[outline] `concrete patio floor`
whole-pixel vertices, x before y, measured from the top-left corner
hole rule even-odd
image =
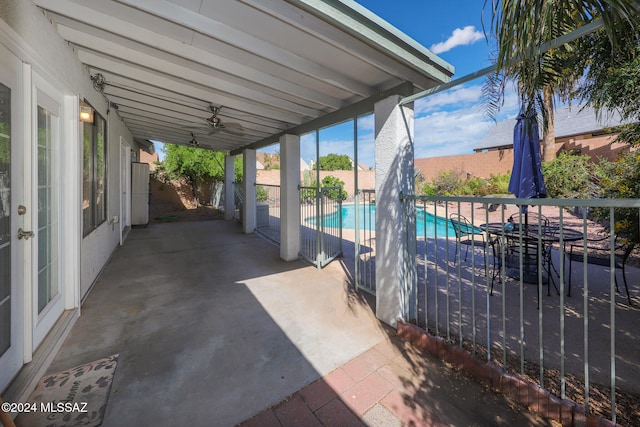
[[[144,229],[132,229],[124,245],[115,252],[82,306],[82,314],[48,370],[49,374],[116,353],[120,354],[103,426],[181,425],[198,426],[229,426],[266,416],[275,425],[344,425],[338,415],[347,413],[354,424],[388,426],[411,422],[415,425],[552,425],[520,409],[467,377],[444,367],[439,361],[406,345],[374,317],[371,299],[352,293],[341,262],[335,262],[320,271],[304,262],[285,263],[279,259],[279,248],[257,234],[244,235],[238,224],[219,220],[162,224],[153,223]],[[308,422],[300,422],[295,410],[283,410],[301,403],[311,415]]]

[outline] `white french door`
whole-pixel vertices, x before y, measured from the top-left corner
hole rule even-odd
[[[28,215],[25,198],[25,152],[30,144],[24,144],[25,125],[24,121],[25,103],[23,92],[23,63],[7,49],[0,44],[0,390],[4,389],[21,368],[24,360],[24,290],[28,275],[28,269],[25,260],[32,249],[33,240],[29,239],[31,230],[25,227],[31,223],[26,219]]]
[[[37,347],[64,310],[64,289],[61,278],[61,237],[60,228],[61,184],[62,178],[60,169],[62,128],[61,118],[63,109],[64,98],[53,86],[34,73],[33,77],[32,132],[33,137],[31,155],[32,182],[31,189],[34,211],[32,219],[34,231],[34,253],[32,259],[32,295],[33,349]]]

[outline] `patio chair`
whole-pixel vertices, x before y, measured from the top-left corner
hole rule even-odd
[[[517,213],[513,214],[509,217],[508,221],[516,225],[520,225],[521,228],[525,227],[531,230],[537,230],[538,224],[545,228],[549,225],[549,221],[547,217],[541,214],[534,212],[528,213]]]
[[[623,233],[617,233],[614,238],[614,245],[613,250],[615,254],[615,260],[614,267],[616,271],[621,269],[623,281],[625,288],[629,305],[633,305],[630,297],[626,275],[625,267],[629,257],[637,245]],[[587,262],[595,265],[610,266],[611,263],[610,258],[611,249],[610,240],[610,234],[593,239],[586,239],[587,247]],[[571,244],[569,252],[569,268],[568,289],[567,296],[571,296],[572,276],[572,265],[574,260],[584,262],[584,257],[583,253],[584,247],[584,239],[583,241]],[[617,274],[614,274],[615,287],[617,292],[619,292]]]
[[[483,231],[476,227],[465,217],[459,214],[455,213],[450,215],[450,220],[456,236],[456,248],[454,260],[454,263],[457,262],[457,255],[460,249],[461,245],[466,245],[465,258],[465,262],[467,259],[469,246],[475,246],[481,244],[485,255],[486,255],[486,249],[484,233]],[[476,239],[479,235],[480,240]]]
[[[507,237],[506,242],[507,266],[520,269],[520,261],[522,258],[523,269],[523,273],[532,283],[537,282],[538,264],[538,259],[546,276],[542,276],[546,281],[548,290],[547,295],[550,295],[550,287],[552,283],[559,294],[558,287],[552,275],[553,271],[558,277],[559,275],[552,261],[552,255],[553,243],[555,239],[556,228],[550,226],[548,218],[546,216],[535,213],[528,213],[525,218],[525,214],[514,214],[509,218],[509,222],[513,223],[517,230],[525,230],[524,236],[521,240],[518,233]],[[541,236],[540,242],[537,236]],[[528,232],[531,236],[526,236]]]
[[[496,237],[496,238],[490,241],[489,244],[492,249],[492,257],[493,261],[492,270],[492,279],[491,284],[490,295],[493,295],[494,284],[496,279],[500,276],[502,270],[503,264],[503,252],[505,248],[500,237]],[[508,255],[507,253],[504,253],[505,259],[507,259]]]

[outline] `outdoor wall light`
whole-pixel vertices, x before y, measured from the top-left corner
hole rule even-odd
[[[83,122],[93,123],[94,119],[94,110],[89,106],[85,104],[81,104],[80,107],[80,120]]]

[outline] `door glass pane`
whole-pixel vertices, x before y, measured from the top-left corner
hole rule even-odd
[[[10,346],[11,340],[11,312],[10,301],[8,298],[7,301],[0,304],[0,355],[4,354],[8,350]]]
[[[54,135],[54,124],[55,116],[42,107],[38,106],[38,221],[38,312],[40,313],[58,293],[57,262],[57,211],[56,204],[58,187],[57,182],[54,178],[56,151]]]
[[[11,210],[10,201],[10,175],[11,171],[10,164],[10,137],[11,131],[10,126],[11,120],[10,111],[11,90],[0,83],[0,355],[4,354],[11,344],[11,255],[10,214]]]

